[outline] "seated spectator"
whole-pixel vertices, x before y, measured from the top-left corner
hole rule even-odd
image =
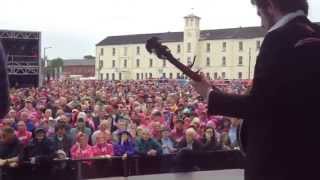
[[[42,128],[36,128],[34,132],[34,137],[28,145],[27,145],[22,154],[22,160],[31,162],[31,164],[38,164],[42,165],[47,164],[48,166],[48,161],[52,160],[54,156],[54,148],[53,144],[46,136],[46,131]]]
[[[161,130],[162,130],[160,122],[154,122],[150,125],[153,127],[150,128],[152,132],[152,136],[155,140],[160,141],[161,137]]]
[[[223,132],[220,137],[220,141],[222,146],[222,149],[228,151],[228,150],[232,150],[231,142],[230,140],[227,132]]]
[[[205,129],[205,133],[202,139],[201,140],[201,141],[203,145],[203,151],[213,151],[222,150],[222,149],[221,145],[217,142],[217,138],[216,137],[214,128],[210,127],[208,127]]]
[[[57,121],[57,125],[61,125],[65,126],[66,132],[67,135],[70,136],[72,135],[70,135],[71,131],[71,127],[72,128],[70,124],[70,118],[66,117],[68,116],[62,115]]]
[[[176,152],[178,150],[175,147],[175,142],[170,137],[170,130],[166,128],[163,128],[162,132],[162,136],[160,140],[160,145],[161,143],[162,147],[163,154],[171,154]]]
[[[178,149],[189,149],[193,151],[198,152],[202,150],[202,146],[201,142],[197,140],[197,135],[196,131],[192,128],[190,128],[186,130],[185,136],[178,144]]]
[[[136,143],[136,152],[141,155],[148,156],[154,156],[161,155],[162,153],[162,149],[160,144],[155,140],[150,137],[151,136],[149,131],[148,129],[144,129],[142,133],[142,138],[137,140]]]
[[[33,131],[35,128],[34,124],[30,118],[29,120],[29,112],[24,111],[22,112],[21,112],[20,116],[20,120],[24,121],[27,127],[27,129],[29,132],[33,132]]]
[[[67,136],[66,132],[66,128],[65,126],[60,124],[61,125],[57,125],[55,129],[55,134],[52,138],[53,146],[54,144],[54,149],[56,153],[56,156],[57,158],[60,153],[60,155],[64,153],[66,157],[70,157],[70,151],[72,144],[72,140],[71,138]],[[58,153],[59,151],[59,154]]]
[[[17,124],[17,131],[15,132],[16,136],[19,140],[24,146],[28,145],[30,141],[32,138],[32,133],[28,131],[26,125],[24,121],[19,121]]]
[[[230,141],[231,147],[235,148],[239,147],[239,145],[237,137],[238,131],[240,127],[241,120],[236,118],[232,118],[231,120],[231,124],[228,134]]]
[[[112,134],[113,140],[114,142],[118,142],[119,141],[118,137],[118,133],[124,131],[128,130],[127,129],[127,124],[128,126],[127,122],[128,124],[127,120],[121,119],[119,119],[116,126],[117,126],[117,130],[115,130]]]
[[[55,134],[55,130],[56,122],[51,116],[47,122],[48,122],[47,126],[48,124],[47,136],[49,137],[53,137]]]
[[[93,151],[92,147],[88,144],[88,138],[86,134],[82,132],[79,132],[76,138],[76,142],[72,147],[70,151],[72,159],[88,159],[93,157]]]
[[[85,133],[87,137],[90,137],[91,133],[91,129],[87,127],[86,128],[85,121],[83,118],[80,118],[77,120],[76,127],[71,129],[70,134],[73,139],[73,141],[74,143],[76,139],[75,138],[79,133],[80,132]]]
[[[8,127],[14,128],[15,127],[15,123],[12,119],[6,118],[4,120],[3,118],[1,125],[3,127],[5,127],[10,128]]]
[[[144,129],[143,126],[138,126],[136,131],[136,135],[135,140],[141,139],[142,138],[143,130]]]
[[[184,121],[179,119],[175,122],[175,126],[174,128],[171,132],[171,135],[170,135],[173,139],[174,141],[179,142],[182,140],[185,134],[184,131]]]
[[[107,158],[111,158],[112,155],[113,157],[113,145],[109,143],[108,142],[107,136],[110,136],[110,133],[107,134],[100,132],[96,135],[96,145],[92,147],[93,152],[93,156],[96,157],[102,157],[102,158],[106,157]]]
[[[196,139],[197,138],[199,140],[203,134],[201,131],[201,126],[200,128],[201,123],[199,118],[197,117],[195,117],[191,122],[190,126],[188,127],[191,127],[196,131],[197,135]]]
[[[96,138],[97,134],[102,133],[103,133],[107,136],[111,136],[110,135],[111,126],[110,121],[106,120],[102,120],[99,126],[99,130],[95,131],[92,135],[91,137],[91,141],[92,145],[95,145],[96,143]]]
[[[7,127],[2,129],[2,134],[0,146],[0,168],[5,166],[12,167],[17,167],[18,165],[18,157],[22,150],[22,146],[16,136],[13,128]],[[11,171],[9,175],[11,178]]]
[[[120,141],[114,144],[114,155],[118,156],[122,156],[124,158],[130,157],[130,156],[134,155],[135,151],[135,147],[133,142],[131,134],[127,131],[123,131],[118,133],[118,139],[120,139]]]

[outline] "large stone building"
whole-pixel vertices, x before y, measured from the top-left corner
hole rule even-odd
[[[191,63],[196,55],[195,68],[199,69],[212,79],[249,79],[253,78],[253,73],[256,60],[265,32],[261,27],[252,27],[210,30],[200,30],[199,26],[200,22],[200,18],[192,14],[185,17],[185,26],[183,32],[172,32],[152,34],[125,35],[123,36],[111,36],[106,38],[97,44],[96,49],[96,78],[100,79],[115,80],[140,79],[165,77],[170,78],[177,78],[181,77],[182,73],[168,62],[159,59],[155,56],[148,53],[145,48],[145,44],[146,40],[154,36],[158,37],[162,40],[163,44],[169,47],[176,58],[185,64]]]

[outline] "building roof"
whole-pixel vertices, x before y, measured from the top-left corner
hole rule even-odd
[[[106,38],[97,44],[97,46],[112,45],[135,44],[141,44],[145,43],[148,39],[154,36],[158,37],[160,38],[162,42],[182,42],[183,40],[183,32],[167,32],[165,33],[140,34],[133,35],[113,36],[111,36]],[[241,27],[239,28],[222,29],[212,30],[205,30],[201,31],[200,36],[200,40],[209,40],[230,39],[241,39],[250,38],[263,37],[265,33],[265,31],[260,27],[247,27],[243,28]]]
[[[246,39],[264,37],[266,32],[263,28],[259,27],[241,27],[237,28],[222,29],[210,30],[202,30],[200,33],[200,41],[211,40],[234,39]],[[98,46],[116,45],[133,44],[143,44],[149,39],[154,36],[159,37],[162,42],[183,42],[183,32],[168,32],[164,33],[160,33],[142,34],[131,35],[113,36],[108,37],[103,40],[96,45]],[[316,24],[320,25],[320,22],[316,23]]]
[[[162,41],[163,42],[181,42],[183,39],[183,33],[181,32],[169,32],[165,33],[161,33],[143,34],[130,35],[116,36],[111,36],[106,38],[102,41],[97,44],[97,46],[109,45],[113,45],[132,44],[140,44],[144,43],[149,39],[154,36],[159,37]]]
[[[67,60],[63,60],[64,66],[95,66],[95,60],[93,59],[87,60],[89,59],[65,59]]]

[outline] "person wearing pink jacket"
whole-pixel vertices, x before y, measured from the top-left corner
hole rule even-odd
[[[96,145],[92,147],[93,151],[93,156],[96,157],[107,158],[111,158],[113,155],[114,154],[113,149],[113,145],[109,143],[108,142],[106,135],[103,133],[99,132],[96,137]]]
[[[85,133],[79,132],[76,139],[76,144],[74,144],[71,148],[71,155],[72,159],[87,159],[92,158],[94,153],[93,152],[93,148],[88,143],[88,138]]]

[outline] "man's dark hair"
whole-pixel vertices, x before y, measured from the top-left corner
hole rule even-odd
[[[309,7],[307,0],[271,0],[279,9],[282,13],[289,13],[294,12],[298,10],[303,10],[306,15],[308,15]],[[264,9],[265,8],[269,6],[269,4],[268,0],[251,0],[252,4],[257,5],[257,7]]]
[[[61,129],[62,129],[66,130],[66,126],[63,124],[59,124],[55,126],[55,132],[56,132]]]

